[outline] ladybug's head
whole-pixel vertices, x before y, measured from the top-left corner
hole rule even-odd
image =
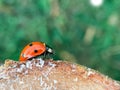
[[[54,52],[52,48],[47,45],[46,46],[46,53],[53,54],[54,54]]]

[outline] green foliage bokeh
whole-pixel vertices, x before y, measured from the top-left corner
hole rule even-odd
[[[114,0],[105,0],[101,7],[95,7],[91,5],[89,0],[0,0],[0,42],[1,40],[0,47],[0,62],[3,63],[5,59],[9,58],[11,59],[18,60],[20,52],[25,45],[33,41],[41,41],[46,43],[54,49],[56,53],[55,59],[59,59],[71,61],[84,65],[97,70],[117,80],[120,80],[120,24],[120,15],[119,11],[120,7],[120,1]]]

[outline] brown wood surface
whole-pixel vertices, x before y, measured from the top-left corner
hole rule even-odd
[[[45,61],[41,59],[33,59],[33,60],[21,63],[10,60],[6,60],[5,64],[4,65],[0,67],[0,90],[120,90],[120,84],[116,81],[111,79],[104,75],[103,75],[96,71],[89,68],[87,68],[83,66],[67,62],[60,61],[46,60]]]

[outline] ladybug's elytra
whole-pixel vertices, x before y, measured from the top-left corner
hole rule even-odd
[[[32,58],[42,55],[46,56],[48,54],[53,54],[53,50],[44,43],[40,42],[31,42],[31,43],[25,46],[20,55],[19,61],[26,61]]]

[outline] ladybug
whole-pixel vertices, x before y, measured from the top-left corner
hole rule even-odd
[[[19,60],[20,62],[29,60],[38,56],[43,56],[43,58],[46,58],[47,55],[53,54],[53,50],[47,45],[45,43],[39,42],[32,42],[30,43],[24,47],[24,48],[21,52]]]

